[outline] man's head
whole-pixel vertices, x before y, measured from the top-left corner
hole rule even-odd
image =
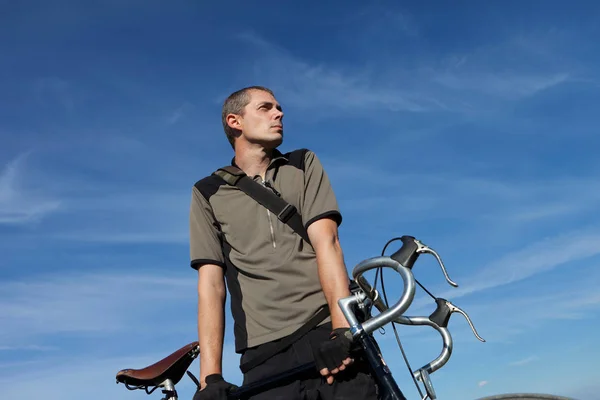
[[[232,93],[225,101],[222,110],[222,122],[227,137],[233,149],[235,149],[235,140],[241,140],[251,143],[260,144],[266,148],[275,148],[281,144],[283,137],[283,112],[273,93],[270,89],[259,86],[251,86]]]

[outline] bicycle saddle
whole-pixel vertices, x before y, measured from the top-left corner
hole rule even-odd
[[[190,365],[199,353],[199,343],[195,341],[183,347],[161,360],[147,367],[140,369],[124,369],[118,372],[116,376],[117,381],[126,385],[146,387],[152,387],[161,385],[167,379],[171,380],[173,385],[177,384],[181,379]]]

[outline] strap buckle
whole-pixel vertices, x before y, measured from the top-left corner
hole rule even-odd
[[[286,223],[297,211],[296,207],[290,204],[285,205],[287,206],[276,216],[284,223]]]

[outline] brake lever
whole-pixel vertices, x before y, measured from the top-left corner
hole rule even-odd
[[[470,318],[466,312],[460,308],[456,306],[449,301],[445,299],[441,298],[436,298],[436,302],[437,306],[436,310],[429,316],[429,319],[440,327],[447,328],[450,317],[454,312],[461,314],[467,321],[472,331],[476,338],[482,342],[486,341],[479,335]]]
[[[430,254],[434,256],[438,262],[447,281],[450,285],[454,287],[458,287],[458,284],[451,280],[449,276],[446,268],[438,253],[430,247],[424,244],[418,239],[413,239],[417,246],[417,252],[420,253]]]

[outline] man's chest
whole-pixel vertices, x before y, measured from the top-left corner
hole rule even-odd
[[[295,240],[295,233],[286,225],[280,221],[276,215],[238,188],[226,185],[221,187],[216,195],[211,199],[211,203],[215,217],[220,226],[224,238],[233,249],[240,253],[244,253],[265,250],[276,251],[284,246],[286,242]],[[258,178],[254,181],[296,208],[302,214],[302,205],[304,201],[304,178],[302,174],[290,174],[273,178],[273,174],[268,174],[265,182]]]

